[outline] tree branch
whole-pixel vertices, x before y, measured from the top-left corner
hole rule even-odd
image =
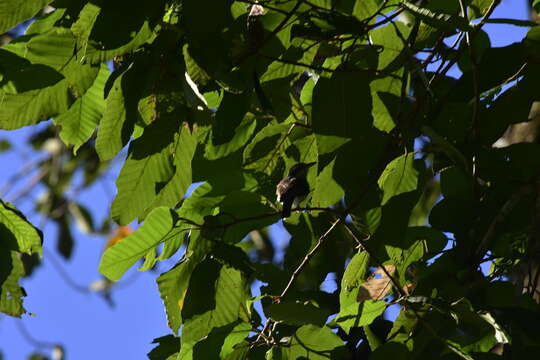
[[[401,287],[398,281],[391,275],[383,264],[367,246],[365,241],[356,236],[350,225],[346,222],[344,222],[344,226],[345,226],[349,233],[354,239],[367,253],[375,262],[377,265],[385,274],[390,280],[398,293],[399,293],[400,297],[403,297],[407,295]]]
[[[314,247],[307,253],[302,261],[299,265],[294,271],[288,283],[284,289],[279,297],[280,300],[282,298],[287,294],[291,287],[294,282],[303,269],[318,250],[324,241],[327,237],[335,228],[340,222],[343,222],[341,218],[336,219],[330,227],[319,239]]]

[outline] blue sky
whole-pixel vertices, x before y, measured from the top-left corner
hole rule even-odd
[[[23,284],[28,294],[24,305],[33,316],[24,316],[22,320],[0,315],[0,352],[6,360],[22,360],[36,349],[49,356],[51,348],[47,346],[38,349],[29,340],[28,335],[39,342],[64,345],[68,359],[145,359],[148,351],[154,346],[150,344],[152,339],[169,333],[163,306],[154,278],[173,264],[173,260],[159,266],[160,272],[137,273],[132,268],[119,283],[119,287],[112,294],[115,305],[112,309],[100,296],[93,292],[76,290],[63,279],[54,264],[59,263],[65,273],[82,288],[101,278],[97,268],[103,247],[106,240],[103,236],[90,236],[75,229],[76,245],[72,259],[67,262],[60,258],[55,250],[56,230],[54,225],[48,224],[44,227],[46,256],[40,268],[29,278],[24,280]],[[0,139],[8,139],[25,155],[21,156],[19,150],[0,153],[4,175],[0,180],[0,190],[11,175],[20,170],[22,165],[33,160],[32,151],[24,146],[26,138],[44,125],[10,132],[0,131]],[[103,183],[98,183],[80,194],[78,200],[90,209],[98,224],[108,216],[109,208],[115,189],[114,182],[117,165]],[[506,25],[489,25],[485,27],[489,34],[493,46],[503,46],[522,39],[526,32],[526,28]],[[528,19],[526,0],[504,0],[492,16],[498,18],[513,18]],[[289,236],[280,229],[273,232],[281,249],[286,245]],[[31,214],[33,199],[15,203],[25,214]],[[39,216],[31,215],[29,220],[38,225],[41,220]],[[18,191],[14,189],[3,199],[9,201]],[[30,195],[39,197],[40,189],[36,189]],[[27,330],[27,335],[17,321]]]

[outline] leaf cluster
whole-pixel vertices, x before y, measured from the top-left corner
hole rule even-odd
[[[172,334],[154,340],[156,348],[147,355],[152,359],[341,359],[488,358],[496,344],[509,344],[514,358],[538,348],[540,340],[528,322],[539,317],[536,286],[523,293],[517,284],[505,280],[516,266],[536,258],[539,143],[523,141],[499,148],[492,146],[512,124],[534,121],[539,76],[540,34],[534,22],[490,18],[499,1],[478,0],[405,2],[390,0],[344,1],[317,0],[215,1],[210,4],[196,0],[124,1],[31,1],[18,10],[0,7],[2,32],[25,20],[50,3],[52,12],[36,17],[23,36],[0,48],[0,128],[10,130],[52,119],[50,132],[74,150],[58,156],[65,181],[48,183],[52,209],[65,202],[65,187],[87,151],[102,167],[127,148],[110,214],[118,225],[143,222],[137,230],[105,250],[98,270],[114,282],[138,262],[143,272],[181,252],[181,261],[156,279]],[[12,206],[3,202],[0,220],[2,234],[1,311],[18,316],[22,313],[19,253],[40,253],[41,234]],[[284,249],[277,248],[268,228],[279,220],[279,205],[275,200],[275,184],[298,162],[317,162],[309,171],[310,196],[282,223],[291,237]],[[482,28],[487,22],[531,27],[523,41],[495,49]],[[491,274],[483,275],[479,266],[487,259],[493,262]],[[396,321],[387,320],[391,305],[400,307]],[[69,231],[65,210],[57,219]],[[88,176],[100,177],[97,167]]]

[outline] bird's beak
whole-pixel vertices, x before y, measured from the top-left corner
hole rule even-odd
[[[308,168],[316,164],[316,162],[310,162],[312,163],[307,163],[306,166],[306,168]]]

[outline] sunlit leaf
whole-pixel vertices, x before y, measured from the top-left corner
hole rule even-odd
[[[319,327],[312,325],[304,325],[295,332],[292,336],[290,346],[284,349],[285,354],[290,358],[327,359],[336,359],[343,358],[346,352],[342,340],[328,328],[324,327]]]
[[[3,267],[7,264],[3,263],[0,267],[0,276],[2,276],[0,283],[0,312],[16,317],[21,317],[26,311],[24,307],[23,308],[22,298],[26,296],[25,290],[19,285],[19,281],[22,276],[24,276],[24,268],[17,252],[7,250],[7,259],[4,259],[4,256],[0,257],[3,262],[7,261],[11,262],[10,270],[5,279],[2,277]],[[6,249],[2,247],[0,250],[2,253],[6,251]]]
[[[109,75],[109,69],[103,64],[94,83],[82,97],[76,100],[76,102],[70,107],[68,111],[53,119],[56,125],[60,125],[62,129],[60,135],[65,144],[73,145],[74,154],[77,152],[78,148],[88,140],[93,133],[101,118],[105,108],[104,91],[105,82]]]
[[[180,338],[176,337],[172,335],[167,335],[154,339],[151,344],[159,344],[151,350],[147,355],[150,360],[162,360],[169,359],[174,356],[179,352],[181,345]]]
[[[6,89],[0,90],[2,97],[2,105],[0,112],[0,127],[7,129],[14,129],[46,120],[50,117],[65,112],[76,99],[81,97],[93,83],[98,73],[99,67],[81,64],[73,53],[75,40],[70,30],[62,28],[53,28],[44,34],[28,37],[24,41],[6,45],[3,49],[11,52],[35,64],[45,65],[47,72],[55,71],[61,76],[53,82],[45,83],[38,81],[39,86],[30,88],[24,86],[20,89]],[[18,82],[32,82],[29,77],[36,76],[31,72],[20,77]],[[24,66],[30,67],[34,66],[29,63]]]
[[[176,265],[175,267],[159,276],[156,281],[157,282],[161,297],[164,303],[167,316],[168,324],[172,331],[176,334],[182,322],[182,318],[181,313],[184,306],[184,302],[189,283],[190,278],[199,260],[194,257],[190,257]]]
[[[160,189],[168,183],[175,174],[173,163],[172,152],[176,150],[171,148],[175,143],[176,132],[180,130],[177,123],[167,118],[162,121],[157,121],[146,127],[143,135],[130,144],[128,156],[116,182],[118,191],[111,208],[112,217],[121,225],[127,224],[137,217],[142,217],[155,201]]]
[[[130,235],[106,250],[103,255],[99,267],[99,271],[108,278],[112,280],[117,280],[132,266],[150,250],[162,243],[164,238],[172,231],[175,224],[175,213],[170,209],[163,207],[159,207],[150,213],[143,225]]]
[[[3,33],[19,23],[32,17],[40,10],[44,8],[49,3],[53,1],[51,0],[3,0],[0,3],[0,14],[2,14],[0,22],[0,33]]]
[[[419,19],[439,29],[444,30],[453,30],[456,28],[463,31],[470,31],[472,28],[467,19],[461,17],[457,15],[451,15],[443,13],[439,13],[432,11],[428,9],[417,6],[412,3],[408,2],[403,2],[402,6],[408,10],[413,14]]]
[[[245,285],[240,272],[234,269],[220,265],[214,260],[206,260],[198,265],[192,274],[185,300],[185,304],[182,310],[185,325],[182,331],[182,338],[183,344],[180,357],[185,358],[195,358],[198,352],[208,353],[219,352],[225,339],[221,340],[210,349],[206,349],[200,345],[202,340],[230,327],[240,316],[246,300]],[[232,328],[224,332],[230,332]]]
[[[414,154],[410,153],[398,157],[388,164],[378,181],[379,185],[384,192],[382,203],[383,205],[390,199],[403,193],[411,192],[416,190],[418,186],[418,179],[419,173],[414,164]]]
[[[42,233],[29,222],[23,214],[12,205],[4,202],[0,200],[0,236],[7,245],[6,249],[22,252],[30,255],[35,252],[41,255],[42,249]]]

